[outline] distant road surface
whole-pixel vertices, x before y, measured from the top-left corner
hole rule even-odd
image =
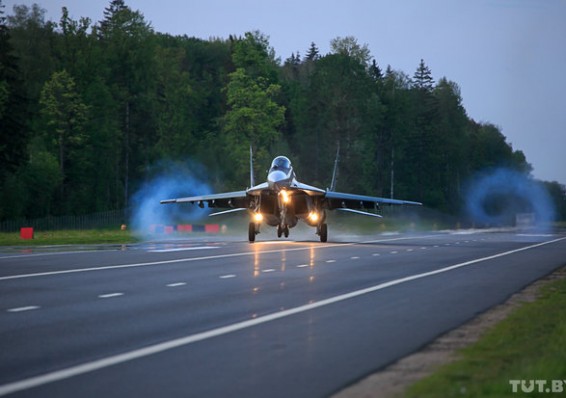
[[[18,397],[325,397],[413,352],[445,333],[501,302],[525,286],[566,264],[566,234],[521,234],[512,232],[470,233],[427,233],[370,236],[359,242],[298,242],[286,240],[262,242],[227,241],[220,237],[163,243],[116,246],[18,249],[0,248],[0,394]]]

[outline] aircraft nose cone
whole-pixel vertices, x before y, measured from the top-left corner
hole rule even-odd
[[[271,172],[270,172],[268,176],[268,183],[271,188],[277,189],[281,187],[282,186],[286,185],[285,183],[287,178],[286,174],[282,171],[276,170]]]

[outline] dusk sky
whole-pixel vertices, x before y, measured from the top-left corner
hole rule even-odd
[[[366,44],[383,70],[389,65],[412,76],[422,57],[437,81],[444,76],[460,85],[464,105],[469,116],[479,122],[490,122],[500,127],[514,149],[522,150],[534,168],[533,175],[537,178],[566,184],[566,0],[483,0],[471,1],[449,0],[400,0],[396,1],[366,0],[291,0],[283,1],[253,0],[125,0],[127,5],[143,14],[156,31],[207,39],[211,37],[227,38],[231,34],[241,35],[247,31],[258,30],[270,37],[270,43],[282,61],[298,50],[303,56],[313,41],[324,55],[330,51],[330,41],[337,36],[355,36],[360,44]],[[57,22],[65,5],[74,19],[85,15],[95,21],[101,20],[109,0],[4,0],[6,14],[11,14],[13,5],[37,3],[47,11],[46,18]]]

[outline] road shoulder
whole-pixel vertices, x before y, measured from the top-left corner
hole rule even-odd
[[[528,286],[521,291],[511,296],[506,302],[494,307],[458,328],[443,335],[417,352],[404,358],[344,389],[332,397],[336,398],[371,397],[394,397],[401,396],[414,383],[432,374],[442,366],[458,359],[458,351],[476,342],[489,330],[509,315],[524,303],[535,301],[541,288],[556,280],[566,278],[566,267],[561,267],[556,271]]]

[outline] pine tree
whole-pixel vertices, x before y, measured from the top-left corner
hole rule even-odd
[[[109,6],[105,8],[103,13],[104,19],[100,23],[100,31],[104,33],[111,30],[116,21],[116,16],[121,12],[125,11],[130,9],[125,5],[124,0],[111,0]]]
[[[431,71],[425,64],[423,59],[421,59],[419,66],[416,71],[413,77],[413,84],[414,88],[416,88],[420,90],[424,90],[430,92],[432,91],[435,83],[432,77]]]
[[[315,43],[313,42],[311,42],[311,44],[306,56],[306,60],[311,61],[315,61],[319,59],[320,57],[319,51]]]
[[[373,80],[377,82],[381,82],[383,79],[383,74],[375,59],[373,59],[371,64],[369,68],[369,72],[370,76]]]

